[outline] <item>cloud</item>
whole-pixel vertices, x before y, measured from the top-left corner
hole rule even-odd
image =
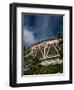
[[[24,35],[23,39],[24,37],[23,41],[24,39],[24,44],[26,47],[32,45],[36,40],[34,35],[32,31],[31,31],[26,28],[24,28]]]

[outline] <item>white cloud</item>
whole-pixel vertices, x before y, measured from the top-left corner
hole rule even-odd
[[[34,36],[33,32],[25,28],[24,29],[24,38],[23,36],[24,40],[24,44],[28,46],[35,42],[36,40]]]

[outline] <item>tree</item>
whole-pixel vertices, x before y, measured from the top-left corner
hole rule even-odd
[[[63,33],[62,32],[58,32],[57,35],[57,39],[63,39]]]
[[[59,41],[59,49],[60,59],[63,59],[63,34],[64,33],[60,32],[57,34],[57,38]]]

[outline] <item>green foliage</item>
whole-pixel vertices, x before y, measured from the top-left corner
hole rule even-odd
[[[55,65],[44,66],[40,65],[40,61],[36,58],[35,59],[31,57],[32,59],[31,63],[30,61],[31,65],[29,66],[29,70],[28,71],[24,71],[24,74],[27,75],[41,74],[50,74],[59,73],[57,72],[62,73],[63,71],[63,64],[59,64]]]
[[[60,59],[63,59],[63,33],[62,32],[58,32],[57,37],[57,38],[59,41],[59,49]]]
[[[42,66],[40,63],[42,62],[40,60],[41,56],[40,52],[38,52],[37,57],[35,57],[31,55],[30,55],[26,58],[24,58],[24,62],[25,64],[24,69],[26,69],[24,72],[24,75],[28,75],[41,74],[50,74],[59,73],[63,73],[63,64],[52,65],[46,66]],[[58,32],[60,33],[57,34],[57,38],[59,41],[59,46],[57,47],[59,51],[61,61],[63,58],[63,33]],[[27,51],[24,47],[25,54],[29,53],[31,50],[30,48],[27,48]],[[50,50],[52,55],[54,52],[53,48],[50,48],[52,49]],[[27,70],[26,68],[26,64],[27,66],[28,69]],[[54,59],[54,58],[53,57],[53,59]]]
[[[60,39],[60,38],[63,39],[63,33],[62,32],[58,32],[57,34],[57,38]]]
[[[36,68],[32,68],[34,67],[30,68],[31,69],[23,74],[27,75],[26,74],[30,75],[37,74],[52,74],[59,73],[63,73],[63,64],[59,65],[58,64],[56,65],[44,66],[40,66]]]

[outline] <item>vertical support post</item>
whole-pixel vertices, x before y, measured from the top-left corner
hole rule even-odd
[[[46,59],[46,48],[44,46],[44,52],[43,59]]]

